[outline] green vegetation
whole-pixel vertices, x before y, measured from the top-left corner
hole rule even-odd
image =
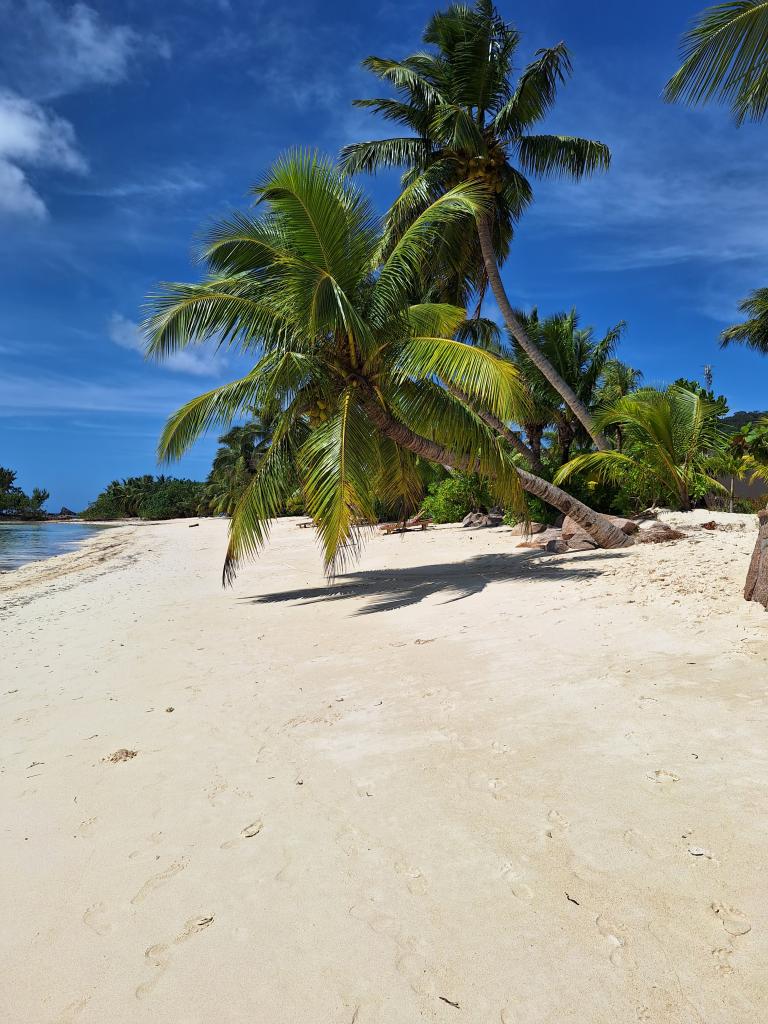
[[[498,271],[509,253],[514,227],[533,199],[532,177],[581,177],[608,168],[611,154],[601,141],[538,132],[572,67],[564,44],[540,51],[516,79],[514,69],[520,34],[485,0],[470,7],[454,5],[432,16],[423,36],[425,50],[399,61],[369,56],[364,63],[392,94],[356,102],[404,128],[403,136],[360,142],[343,149],[340,165],[301,150],[287,154],[253,188],[256,210],[234,214],[209,231],[201,253],[207,272],[200,284],[168,283],[150,298],[145,328],[149,354],[158,359],[210,339],[253,355],[254,367],[244,377],[199,396],[170,416],[159,444],[161,459],[177,459],[209,428],[225,430],[198,509],[232,516],[224,579],[264,544],[274,517],[302,510],[316,522],[330,573],[359,548],[359,525],[422,511],[440,522],[457,520],[467,512],[502,505],[508,521],[569,515],[602,547],[624,546],[629,539],[601,513],[635,511],[658,502],[685,510],[718,492],[733,504],[733,482],[738,476],[768,477],[764,427],[728,416],[727,402],[713,391],[711,367],[704,368],[704,384],[682,377],[666,388],[643,387],[641,371],[616,358],[624,323],[602,333],[581,325],[576,310],[548,316],[512,309]],[[710,20],[691,51],[669,94],[697,101],[707,96],[703,64],[719,59],[705,37],[715,23]],[[401,192],[382,221],[349,175],[402,167]],[[750,320],[725,332],[722,344],[738,341],[768,351],[768,298],[758,292],[741,307]],[[489,284],[501,312],[507,332],[481,313]],[[728,4],[720,9],[742,7],[748,19],[765,4]],[[750,117],[761,112],[758,92],[751,92]],[[732,29],[726,17],[715,35],[721,42]],[[761,53],[754,35],[743,45]]]
[[[137,518],[155,520],[192,517],[198,514],[205,497],[205,485],[198,482],[161,476],[144,475],[110,483],[107,487],[88,507],[82,517],[91,521]]]
[[[470,512],[486,511],[495,504],[488,480],[476,474],[459,473],[431,485],[427,497],[422,501],[421,512],[438,524],[456,522],[462,519]]]
[[[651,505],[662,505],[686,511],[709,492],[726,490],[712,474],[718,472],[718,461],[726,450],[726,437],[717,420],[717,406],[707,401],[698,393],[672,385],[665,390],[643,389],[620,399],[598,415],[600,426],[621,428],[623,441],[621,450],[589,452],[576,456],[559,469],[555,477],[556,482],[565,482],[577,473],[622,489],[630,496],[636,512]]]
[[[207,513],[214,515],[232,515],[240,499],[257,470],[260,460],[268,451],[271,444],[274,420],[265,415],[257,415],[243,425],[234,427],[218,439],[220,446],[215,455],[210,473],[206,482],[204,503]]]
[[[0,518],[10,519],[39,520],[46,518],[43,506],[49,497],[49,492],[39,488],[34,488],[31,495],[27,495],[15,483],[17,475],[15,471],[0,466]]]
[[[602,142],[565,135],[534,133],[535,126],[551,113],[559,87],[571,73],[570,56],[564,43],[540,50],[515,83],[513,78],[520,33],[503,20],[490,0],[477,0],[473,7],[455,4],[431,17],[422,39],[427,48],[400,61],[370,56],[362,64],[395,91],[397,98],[360,99],[355,102],[404,127],[410,135],[356,143],[342,150],[342,163],[347,171],[372,173],[389,167],[405,167],[401,193],[387,216],[387,244],[392,245],[428,205],[459,183],[482,183],[491,201],[475,214],[475,232],[458,222],[445,229],[428,262],[429,277],[423,280],[423,294],[464,306],[475,296],[479,306],[489,283],[509,332],[601,448],[607,446],[583,403],[531,338],[510,304],[498,270],[508,254],[514,227],[534,197],[528,176],[578,179],[610,166],[610,151]]]
[[[768,3],[763,0],[727,0],[705,10],[683,40],[683,64],[666,86],[665,95],[669,101],[681,100],[692,105],[715,99],[729,104],[736,123],[741,124],[746,120],[761,121],[768,111]]]

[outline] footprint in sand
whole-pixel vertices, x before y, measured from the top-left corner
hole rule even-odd
[[[98,935],[102,936],[108,934],[112,928],[111,924],[107,919],[108,912],[105,903],[99,902],[89,907],[84,913],[82,919],[84,924]]]
[[[570,823],[568,819],[556,810],[551,810],[547,816],[549,827],[545,832],[546,837],[551,839],[562,838],[568,830]]]
[[[667,784],[677,782],[679,781],[679,776],[670,771],[661,769],[648,773],[647,778],[653,782],[660,784]]]
[[[220,845],[220,849],[229,849],[241,844],[244,839],[251,839],[258,835],[263,830],[263,822],[258,819],[241,830],[239,837],[231,840],[226,841]]]
[[[349,911],[350,916],[365,923],[373,931],[379,934],[384,934],[395,939],[400,933],[400,923],[397,917],[389,913],[383,905],[371,899],[363,903],[354,905]]]
[[[493,798],[499,800],[506,799],[507,794],[505,792],[507,784],[501,779],[494,777],[490,777],[481,772],[472,772],[469,777],[469,785],[473,790],[490,793]]]
[[[509,1007],[504,1007],[500,1013],[500,1024],[517,1024],[518,1018],[514,1011]]]
[[[427,880],[419,869],[410,866],[402,862],[397,862],[394,866],[397,873],[405,878],[407,887],[409,891],[412,895],[423,895],[428,890],[428,884]]]
[[[154,988],[170,964],[170,953],[174,947],[183,943],[207,928],[214,922],[214,915],[194,917],[187,921],[182,931],[169,942],[156,944],[148,947],[144,954],[146,959],[151,966],[157,969],[157,973],[149,980],[139,985],[135,991],[135,995],[137,999],[145,998]]]
[[[407,952],[396,960],[396,970],[406,979],[414,993],[425,996],[434,996],[436,992],[435,982],[432,976],[426,959],[414,952]]]
[[[75,1019],[87,1005],[90,1000],[91,996],[85,996],[70,1003],[55,1020],[53,1024],[72,1024]]]
[[[180,860],[174,862],[165,869],[152,876],[143,884],[141,888],[131,900],[131,904],[135,905],[141,903],[151,893],[184,869],[187,863],[187,859],[182,857]]]
[[[622,968],[632,968],[636,966],[633,958],[628,948],[629,941],[626,931],[623,926],[607,915],[600,915],[596,920],[597,928],[601,935],[608,939],[612,946],[609,958],[614,966]]]
[[[731,944],[727,946],[719,947],[712,950],[712,955],[715,962],[715,970],[720,974],[725,975],[734,973],[734,968],[730,962],[730,958],[735,950]]]
[[[533,898],[533,891],[525,882],[522,874],[513,863],[507,861],[501,869],[502,876],[508,884],[513,895],[517,898],[523,900],[529,900]]]
[[[736,936],[747,934],[751,929],[751,923],[745,914],[741,911],[737,909],[721,903],[713,902],[710,907],[720,919],[726,932],[731,935]]]
[[[643,854],[650,859],[657,859],[663,856],[663,852],[659,846],[651,837],[644,833],[632,829],[625,831],[623,837],[626,844],[635,850]]]

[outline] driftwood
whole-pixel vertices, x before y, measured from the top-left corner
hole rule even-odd
[[[744,593],[745,600],[762,604],[768,611],[768,508],[758,513],[759,526],[757,538],[749,568]]]

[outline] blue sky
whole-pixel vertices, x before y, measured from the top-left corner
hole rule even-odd
[[[252,0],[131,0],[90,4],[28,0],[0,0],[0,290],[0,464],[17,468],[22,486],[45,485],[53,494],[48,507],[82,507],[112,478],[156,470],[154,449],[163,420],[179,403],[241,371],[237,359],[194,350],[163,366],[143,362],[136,327],[143,299],[157,281],[195,279],[194,238],[211,219],[245,202],[248,187],[283,148],[302,143],[335,154],[345,142],[386,134],[374,120],[349,105],[353,97],[374,94],[375,83],[358,65],[368,53],[396,57],[418,48],[420,32],[435,2],[384,0],[363,5],[305,0],[283,5]],[[521,5],[502,0],[499,9],[523,31],[522,62],[539,47],[565,39],[576,69],[546,127],[551,130],[600,138],[613,148],[613,169],[583,184],[538,184],[536,204],[521,225],[504,277],[515,303],[549,312],[577,306],[584,322],[603,330],[624,318],[629,326],[619,354],[656,383],[701,374],[705,362],[714,366],[716,389],[728,395],[732,408],[765,408],[768,362],[749,352],[718,349],[717,333],[736,318],[736,301],[765,282],[768,208],[765,167],[766,126],[733,127],[724,109],[691,110],[665,105],[658,96],[676,61],[679,36],[705,0],[646,0],[642,18],[614,0],[545,0]],[[201,442],[173,473],[203,478],[215,446],[214,438]],[[381,210],[394,195],[395,178],[367,182]]]

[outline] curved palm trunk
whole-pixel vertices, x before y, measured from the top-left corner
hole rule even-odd
[[[601,548],[616,548],[628,546],[632,543],[631,538],[625,534],[606,517],[598,513],[553,484],[521,469],[516,469],[524,490],[540,498],[579,524],[595,541]],[[439,444],[415,433],[393,417],[372,392],[363,395],[363,406],[370,420],[379,431],[400,446],[429,461],[464,472],[472,472],[476,467],[476,461],[468,456],[458,456]]]
[[[607,450],[611,447],[604,436],[597,430],[592,417],[585,405],[547,359],[536,344],[531,340],[511,306],[501,279],[494,252],[489,217],[477,218],[477,228],[486,271],[494,295],[507,327],[542,375],[560,395],[582,424],[599,450]]]

